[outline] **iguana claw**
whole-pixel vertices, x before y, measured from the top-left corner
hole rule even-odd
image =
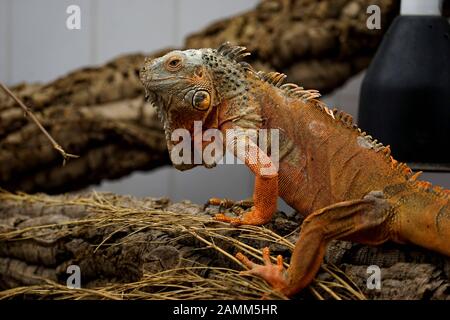
[[[260,265],[253,262],[249,260],[246,256],[241,253],[236,253],[236,258],[244,264],[250,270],[242,271],[241,270],[240,274],[245,275],[254,275],[262,278],[266,281],[277,291],[282,292],[288,287],[288,283],[285,269],[283,265],[283,259],[281,255],[277,255],[277,264],[272,264],[270,257],[270,251],[268,247],[264,247],[262,251],[263,261],[264,259],[264,265]]]
[[[243,224],[242,218],[240,217],[229,217],[224,214],[216,214],[214,218],[214,220],[231,223],[233,225],[239,225]]]
[[[214,219],[218,221],[227,222],[231,223],[233,225],[262,225],[268,222],[267,217],[263,216],[260,211],[254,207],[252,207],[250,211],[245,211],[244,213],[237,217],[231,217],[227,216],[224,214],[216,214]]]

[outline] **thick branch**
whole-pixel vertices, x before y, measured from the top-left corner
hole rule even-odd
[[[0,95],[0,186],[5,189],[32,192],[41,191],[55,193],[78,189],[105,179],[117,178],[136,170],[145,170],[169,163],[163,133],[150,105],[143,103],[143,89],[137,75],[145,57],[141,54],[130,54],[116,59],[99,68],[83,68],[47,84],[25,84],[14,87],[13,91],[38,117],[45,127],[67,152],[79,155],[79,159],[73,159],[67,167],[62,167],[58,155],[8,96]],[[356,0],[324,1],[298,0],[294,1],[276,0],[264,0],[253,10],[229,19],[222,20],[189,37],[184,47],[214,47],[226,40],[245,45],[252,51],[251,61],[257,69],[274,69],[288,73],[290,82],[295,82],[305,87],[318,89],[325,93],[338,87],[352,75],[366,67],[388,25],[398,10],[398,0]],[[382,16],[382,30],[369,30],[366,26],[366,7],[370,4],[380,4]],[[170,49],[166,49],[151,55],[158,56]]]
[[[216,47],[224,41],[230,41],[247,47],[252,53],[250,60],[257,69],[282,71],[288,75],[288,81],[296,83],[307,88],[317,89],[324,94],[336,89],[353,75],[367,67],[380,42],[382,36],[399,10],[399,2],[394,0],[348,0],[327,0],[323,1],[307,0],[290,1],[286,0],[263,0],[255,9],[241,15],[217,22],[204,30],[187,37],[186,47]],[[379,5],[381,14],[382,28],[370,30],[366,24],[368,17],[366,10],[369,5]]]

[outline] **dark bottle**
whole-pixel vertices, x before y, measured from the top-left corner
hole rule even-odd
[[[369,67],[362,84],[359,107],[359,127],[386,145],[391,145],[392,153],[396,159],[409,164],[415,169],[430,170],[450,170],[450,26],[448,21],[440,16],[402,15],[395,19],[386,34],[374,58]]]

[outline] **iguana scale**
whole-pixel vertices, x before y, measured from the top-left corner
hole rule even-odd
[[[255,264],[241,254],[236,255],[249,269],[246,273],[262,277],[276,289],[290,297],[309,284],[320,267],[327,243],[333,239],[344,239],[374,246],[389,241],[414,244],[450,256],[450,191],[416,179],[420,173],[414,173],[404,164],[393,159],[389,146],[383,146],[353,124],[351,116],[341,111],[331,110],[317,98],[321,96],[314,90],[306,90],[294,84],[283,84],[285,74],[257,72],[241,59],[249,54],[244,48],[226,43],[216,49],[173,51],[159,58],[147,60],[141,71],[141,78],[149,99],[157,107],[164,124],[169,152],[175,146],[169,137],[175,128],[184,128],[193,133],[193,121],[202,121],[204,129],[216,128],[222,131],[232,128],[280,129],[280,148],[279,170],[262,173],[261,169],[271,165],[269,155],[262,152],[256,144],[250,144],[244,155],[235,154],[255,173],[254,204],[250,211],[236,218],[218,214],[216,220],[240,224],[260,225],[268,222],[276,210],[278,195],[305,217],[288,270],[284,271],[282,257],[278,257],[276,266],[271,263],[268,248],[263,250],[264,265]],[[193,168],[192,163],[175,166],[182,170]],[[240,139],[249,140],[245,135],[234,138],[233,143]],[[254,158],[258,151],[261,158]]]

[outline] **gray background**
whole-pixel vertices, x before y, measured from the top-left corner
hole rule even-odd
[[[118,55],[131,52],[147,52],[169,46],[181,46],[186,35],[197,30],[213,21],[254,7],[257,0],[110,0],[0,0],[0,80],[10,85],[26,82],[48,82],[76,68],[84,66],[101,64]],[[107,181],[98,186],[91,187],[97,190],[142,196],[168,196],[174,200],[189,199],[202,204],[210,197],[215,196],[239,199],[247,198],[252,195],[253,178],[248,169],[241,165],[221,166],[211,170],[200,168],[185,172],[179,172],[169,166],[146,173],[135,173],[116,181]],[[363,74],[359,74],[348,82],[345,86],[325,98],[326,103],[349,112],[356,119],[359,90]],[[65,23],[68,16],[65,9],[72,4],[81,6],[81,30],[68,30]],[[426,173],[423,178],[450,189],[450,174]],[[287,205],[280,203],[285,210]]]

